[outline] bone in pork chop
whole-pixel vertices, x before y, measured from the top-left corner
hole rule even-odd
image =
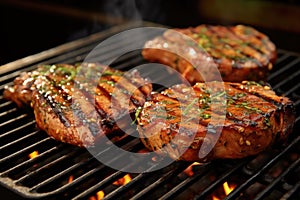
[[[267,77],[277,57],[276,48],[274,44],[266,35],[251,27],[242,25],[231,26],[203,25],[182,29],[171,29],[166,31],[160,36],[146,42],[143,49],[142,54],[145,59],[154,62],[165,64],[179,71],[185,79],[192,83],[216,80],[220,81],[218,73],[212,73],[211,66],[216,67],[219,71],[223,81],[232,82],[240,82],[245,80],[254,81],[266,80]]]
[[[79,146],[93,146],[104,134],[110,138],[121,137],[124,133],[120,131],[116,121],[121,119],[127,114],[134,114],[137,107],[142,106],[152,91],[152,85],[146,80],[141,77],[136,70],[126,73],[104,66],[93,63],[83,63],[75,66],[68,64],[44,65],[32,72],[25,72],[15,79],[14,86],[5,88],[4,97],[13,101],[19,106],[27,105],[31,104],[34,111],[37,126],[58,141],[64,142]],[[118,96],[114,97],[116,86],[118,84]]]
[[[214,159],[237,158],[241,158],[257,154],[266,149],[274,144],[285,140],[291,131],[295,120],[295,114],[293,104],[289,99],[285,97],[277,96],[269,87],[260,85],[254,82],[249,82],[245,81],[242,83],[232,83],[212,82],[210,87],[204,83],[198,83],[192,87],[188,87],[184,85],[176,85],[159,93],[152,93],[152,100],[145,103],[143,108],[139,113],[139,123],[138,130],[141,140],[150,151],[155,151],[160,154],[168,155],[175,159],[190,161],[209,161]],[[214,104],[214,110],[212,110],[212,104]],[[219,129],[220,135],[216,134]]]

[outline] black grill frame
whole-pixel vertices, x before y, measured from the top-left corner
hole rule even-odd
[[[273,89],[279,94],[288,96],[295,102],[297,117],[295,127],[287,144],[276,147],[256,156],[238,160],[216,161],[198,166],[194,166],[195,175],[190,177],[183,172],[191,163],[183,162],[175,162],[171,165],[159,171],[130,175],[134,178],[127,185],[118,187],[112,186],[113,182],[127,173],[120,171],[113,170],[99,163],[85,150],[55,141],[36,128],[32,112],[19,110],[14,104],[0,97],[0,184],[4,187],[23,198],[34,199],[56,199],[60,198],[73,199],[87,199],[98,191],[104,189],[111,191],[105,195],[106,199],[120,199],[124,198],[139,199],[211,199],[211,194],[216,192],[225,181],[239,183],[238,176],[242,181],[226,199],[246,199],[247,190],[257,184],[263,188],[253,199],[264,199],[274,193],[278,194],[284,199],[296,199],[300,192],[300,178],[297,174],[300,170],[300,136],[296,134],[300,127],[300,81],[300,54],[279,49],[277,62],[268,80]],[[73,42],[68,43],[46,51],[9,63],[0,67],[0,89],[2,94],[5,85],[12,84],[12,80],[23,71],[32,71],[38,64],[67,63],[73,63],[82,61],[89,51],[104,39],[121,31],[137,27],[152,26],[158,25],[145,22],[136,22],[114,27],[107,30]],[[138,53],[134,52],[121,59],[114,67],[124,70],[130,69],[132,65],[144,63],[143,58]],[[143,148],[138,139],[126,138],[119,143],[123,148],[128,149],[134,148],[139,149]],[[288,166],[275,178],[270,177],[270,171],[279,164],[288,162]],[[125,43],[120,42],[107,47],[108,55]],[[28,154],[37,149],[41,152],[37,158],[27,159]],[[67,185],[67,178],[72,175],[75,179]],[[210,181],[210,176],[216,176]],[[295,157],[288,159],[290,155]],[[58,171],[53,173],[54,168]],[[22,126],[17,127],[20,122]]]

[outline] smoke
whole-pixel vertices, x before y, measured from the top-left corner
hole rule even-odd
[[[103,4],[104,11],[109,15],[116,16],[114,17],[119,17],[130,20],[144,20],[156,22],[154,21],[160,21],[164,18],[163,5],[163,0],[150,0],[152,1],[146,0],[105,0]]]
[[[140,13],[138,9],[137,8],[136,1],[134,0],[106,0],[104,4],[104,9],[106,13],[106,14],[111,15],[116,17],[120,17],[131,20],[141,20],[142,18]]]
[[[97,17],[91,22],[87,23],[82,27],[78,30],[71,33],[67,40],[70,41],[89,35],[96,32],[104,30],[109,27],[118,24],[123,21],[149,21],[158,23],[162,23],[165,18],[165,6],[164,0],[106,0],[96,1],[95,5],[91,5],[93,12],[99,12],[100,15],[104,14],[108,18],[99,21]]]

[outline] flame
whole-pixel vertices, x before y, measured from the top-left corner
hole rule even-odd
[[[223,185],[224,191],[227,197],[233,190],[234,190],[235,186],[229,186],[227,182],[224,182]]]
[[[113,181],[113,185],[119,186],[124,185],[125,185],[131,181],[132,179],[130,175],[128,174],[125,175],[125,176],[121,178],[114,182]]]
[[[236,186],[235,185],[229,186],[228,182],[224,182],[223,185],[223,189],[226,196],[227,196],[233,191]],[[214,194],[212,197],[212,200],[219,200],[221,199],[216,196]]]
[[[31,159],[32,159],[39,155],[38,151],[34,151],[27,156]]]
[[[212,196],[212,200],[220,200],[218,197],[214,196]]]
[[[201,163],[197,162],[195,162],[193,163],[187,167],[184,171],[185,174],[191,177],[192,176],[194,175],[193,166],[197,165],[201,165]]]
[[[103,190],[101,190],[97,192],[96,195],[97,196],[93,196],[88,199],[90,200],[102,200],[104,198],[105,194]]]
[[[105,195],[104,192],[105,191],[100,190],[102,191],[98,191],[96,194],[97,198],[97,200],[99,200],[103,199]]]
[[[69,183],[71,183],[72,182],[74,178],[72,174],[70,177],[69,175],[68,182]]]

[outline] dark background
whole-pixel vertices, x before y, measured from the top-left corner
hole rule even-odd
[[[77,39],[122,23],[127,20],[145,20],[173,27],[182,27],[195,26],[203,23],[227,25],[238,24],[240,23],[250,25],[267,34],[276,45],[279,48],[296,52],[300,52],[300,4],[296,1],[246,0],[188,0],[188,1],[176,0],[84,0],[0,0],[0,23],[1,27],[0,36],[0,65],[10,62],[23,57],[37,53],[70,41]]]

